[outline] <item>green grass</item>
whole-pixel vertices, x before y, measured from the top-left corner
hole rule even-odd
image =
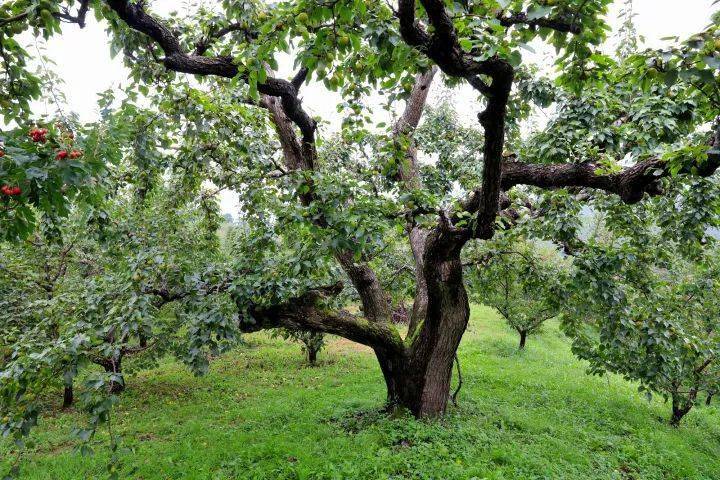
[[[720,415],[714,407],[697,409],[689,414],[679,430],[664,424],[670,408],[658,400],[649,403],[637,394],[636,387],[616,377],[586,377],[583,364],[574,359],[556,325],[550,324],[541,335],[529,338],[527,352],[517,353],[515,337],[489,308],[476,307],[460,350],[464,381],[459,404],[441,421],[427,422],[406,418],[389,418],[377,413],[385,394],[381,375],[372,354],[344,341],[332,341],[318,368],[305,367],[298,347],[260,334],[247,337],[250,345],[215,360],[207,377],[195,378],[181,366],[170,362],[155,370],[130,376],[128,389],[114,417],[115,428],[136,453],[123,456],[126,477],[140,479],[548,479],[720,479]],[[106,478],[107,451],[99,446],[94,457],[80,457],[68,433],[83,417],[73,414],[57,414],[43,421],[35,435],[37,441],[24,461],[21,478],[54,480]],[[7,443],[0,445],[0,455],[8,453]]]

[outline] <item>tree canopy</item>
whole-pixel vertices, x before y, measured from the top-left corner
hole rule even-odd
[[[120,363],[126,355],[145,355],[149,361],[172,352],[200,373],[207,367],[208,354],[235,344],[240,333],[274,328],[339,335],[373,349],[388,389],[388,405],[407,408],[418,417],[441,415],[447,407],[454,357],[470,316],[462,265],[479,242],[500,241],[509,231],[530,242],[545,240],[558,245],[580,269],[564,281],[567,291],[591,292],[596,300],[571,311],[575,350],[597,370],[617,370],[616,346],[627,359],[629,345],[647,344],[655,323],[672,324],[647,311],[658,304],[637,294],[636,280],[673,305],[690,292],[697,271],[683,262],[697,262],[714,243],[708,229],[718,226],[719,189],[714,174],[720,163],[720,31],[716,12],[707,28],[662,50],[627,48],[611,55],[602,49],[609,32],[606,16],[611,0],[401,0],[391,3],[357,0],[259,2],[255,0],[204,2],[162,19],[146,2],[122,0],[13,0],[0,7],[0,106],[9,128],[2,131],[0,225],[5,250],[25,266],[1,265],[4,270],[33,272],[20,279],[3,275],[0,292],[25,292],[7,323],[0,386],[4,433],[24,437],[36,422],[40,407],[35,392],[74,378],[79,367],[95,362],[105,368],[87,377],[85,402],[91,421],[80,437],[87,439],[108,416],[124,378]],[[85,25],[91,14],[106,27],[109,49],[122,57],[132,80],[124,91],[100,95],[101,118],[87,125],[62,112],[43,118],[33,113],[33,101],[53,94],[53,75],[37,72],[26,39],[53,36]],[[464,125],[446,103],[426,107],[431,88],[441,82],[450,90],[469,84],[478,113],[478,125]],[[316,81],[339,95],[339,124],[331,133],[310,111],[315,98],[302,98],[303,86]],[[215,195],[226,188],[240,196],[239,222],[223,230]],[[525,59],[533,44],[550,46],[556,54],[553,68],[542,70]],[[672,313],[693,318],[691,336],[708,329],[705,296],[696,297],[699,310]],[[406,296],[414,298],[406,336],[392,321],[394,307]],[[587,234],[589,213],[604,215],[614,242]],[[669,391],[634,363],[623,372],[654,391]],[[523,131],[540,108],[549,111],[548,125]],[[601,340],[584,336],[583,312],[588,311]],[[379,96],[392,121],[373,111],[371,96]],[[686,370],[702,358],[682,356],[673,365]],[[675,267],[687,281],[680,286],[666,284]],[[682,348],[662,331],[664,349]],[[289,57],[295,71],[279,73]],[[601,359],[593,352],[612,343]]]

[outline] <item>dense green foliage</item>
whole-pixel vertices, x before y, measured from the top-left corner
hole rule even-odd
[[[444,414],[454,357],[469,319],[468,296],[494,306],[523,338],[559,312],[575,353],[589,362],[591,373],[616,372],[639,384],[642,391],[672,398],[674,425],[706,394],[716,393],[720,379],[715,361],[718,259],[712,229],[720,227],[720,185],[714,173],[720,165],[720,31],[717,21],[688,39],[675,39],[666,50],[639,50],[628,16],[621,51],[606,54],[608,0],[400,0],[397,5],[367,0],[191,2],[193,8],[161,18],[146,3],[117,0],[12,0],[0,6],[0,105],[6,125],[0,135],[0,304],[9,314],[0,318],[0,433],[15,441],[13,455],[20,458],[32,430],[62,386],[66,399],[76,386],[85,421],[74,430],[85,455],[106,435],[110,451],[106,466],[111,479],[126,469],[115,410],[130,371],[152,369],[174,357],[197,375],[209,372],[212,359],[240,344],[241,333],[273,328],[304,343],[310,361],[330,332],[372,348],[381,364],[389,408],[406,408],[418,417]],[[98,120],[84,125],[69,113],[41,54],[29,54],[29,41],[85,25],[92,15],[106,27],[109,50],[122,56],[131,76],[123,91],[102,93]],[[447,101],[424,108],[434,75],[451,91],[466,82],[477,92],[480,127],[464,125]],[[339,94],[337,129],[328,129],[304,109],[318,99],[302,98],[302,87],[311,81]],[[531,42],[555,49],[555,70],[543,73],[526,59]],[[225,189],[239,195],[238,222],[223,225],[216,196]],[[57,113],[41,118],[32,109],[32,101],[52,97]],[[411,296],[414,300],[406,334],[392,322]],[[526,131],[542,108],[551,112],[546,125]],[[282,71],[280,58],[291,56],[296,72]],[[440,435],[443,427],[408,423]],[[548,256],[534,251],[549,241]]]
[[[494,307],[520,337],[519,347],[524,349],[527,336],[537,333],[545,322],[559,314],[564,303],[563,287],[567,276],[568,267],[552,248],[537,245],[499,238],[482,252],[472,252],[479,257],[469,263],[468,280],[475,300],[483,304]]]
[[[718,350],[718,276],[717,249],[706,247],[694,261],[678,258],[678,245],[671,236],[651,223],[643,242],[652,242],[657,248],[648,252],[645,243],[639,244],[618,233],[622,228],[613,229],[611,218],[605,223],[611,229],[591,238],[585,251],[574,259],[574,279],[567,293],[568,305],[564,327],[573,340],[573,350],[579,357],[590,361],[590,373],[601,374],[608,371],[619,373],[631,380],[640,382],[639,390],[650,396],[654,393],[672,401],[671,423],[676,424],[694,406],[703,401],[709,402],[720,385],[716,358]],[[604,292],[599,295],[586,295],[588,291]]]

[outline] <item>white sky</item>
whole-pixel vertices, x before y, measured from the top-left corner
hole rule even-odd
[[[62,89],[67,99],[67,103],[85,122],[97,118],[97,93],[117,86],[125,81],[127,73],[122,64],[121,56],[111,60],[106,35],[102,26],[89,14],[86,29],[80,29],[74,25],[64,26],[63,35],[52,37],[46,48],[47,55],[56,63],[52,68],[64,81]],[[718,8],[712,6],[713,0],[634,0],[635,21],[638,33],[644,37],[649,48],[662,46],[661,38],[671,36],[686,37],[702,29],[710,23],[710,13]],[[304,105],[310,113],[330,120],[339,118],[335,108],[339,102],[337,94],[326,91],[321,84],[310,84],[303,88]],[[232,193],[225,193],[221,199],[222,211],[237,214],[237,200]],[[152,3],[154,11],[165,13],[178,6],[179,1],[157,0]],[[474,107],[471,101],[456,105],[463,116],[474,117]],[[618,0],[610,13],[610,23],[615,29],[618,25],[617,15],[624,1]],[[462,92],[462,99],[474,98],[474,94],[469,90]],[[284,76],[291,76],[290,70],[278,72]],[[47,105],[47,110],[53,110],[52,105]]]

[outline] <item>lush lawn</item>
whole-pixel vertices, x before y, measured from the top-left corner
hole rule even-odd
[[[584,375],[583,365],[572,358],[566,341],[552,324],[541,336],[529,338],[527,352],[516,352],[516,339],[489,309],[475,308],[469,331],[460,350],[464,381],[459,404],[443,421],[423,422],[407,418],[386,418],[376,412],[385,398],[381,375],[372,354],[345,341],[336,341],[321,355],[322,365],[316,368],[304,367],[299,348],[258,334],[247,338],[251,345],[215,361],[208,376],[197,379],[176,363],[130,377],[128,390],[115,416],[115,426],[136,453],[124,456],[127,477],[139,479],[484,479],[720,479],[720,415],[713,406],[690,413],[679,430],[663,424],[669,408],[660,402],[649,403],[638,395],[634,387],[618,378],[591,378]],[[24,462],[21,478],[51,480],[105,478],[106,453],[101,447],[93,458],[77,455],[67,433],[82,418],[68,413],[44,420],[36,434],[37,444]]]

